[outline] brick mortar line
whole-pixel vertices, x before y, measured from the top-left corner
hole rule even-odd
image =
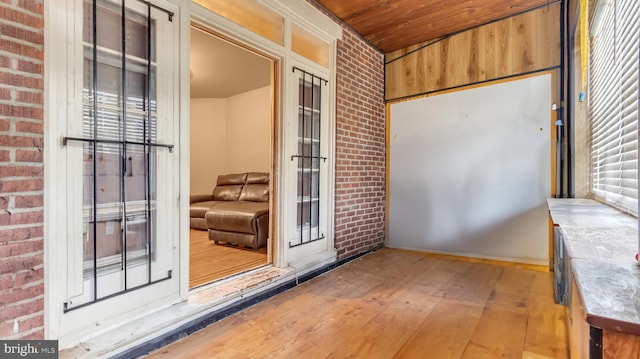
[[[0,196],[4,197],[5,196],[26,196],[39,195],[43,195],[44,193],[43,189],[38,191],[33,191],[13,192],[0,192]],[[1,184],[1,180],[0,182]]]
[[[28,238],[21,240],[15,240],[10,242],[11,244],[18,243],[16,244],[29,243],[42,242],[44,238],[40,237],[41,238],[35,237],[37,238]],[[0,275],[0,279],[3,277],[16,275],[14,274],[16,273],[6,273]],[[5,242],[7,243],[3,245],[7,245],[10,243],[9,242]],[[0,242],[1,243],[6,243],[4,242]]]
[[[6,163],[0,163],[0,167],[24,167],[22,166],[31,167],[43,167],[45,163],[41,162],[8,162]],[[31,179],[34,177],[27,177]]]
[[[26,45],[42,51],[44,50],[44,44],[42,44],[22,39],[6,35],[0,34],[0,39],[16,43],[22,45]],[[24,28],[17,27],[23,30],[28,30],[39,35],[43,35],[43,40],[44,38],[43,33],[38,31],[34,31],[35,28]],[[2,21],[5,19],[0,19],[0,24],[8,24],[12,25],[16,23],[6,21]]]
[[[24,332],[19,332],[12,335],[7,338],[7,340],[19,340],[24,337],[31,334],[42,331],[44,328],[44,326],[38,326],[40,327],[36,327]],[[43,316],[44,316],[44,312],[37,312],[42,314],[39,314]]]
[[[13,74],[16,75],[23,76],[32,79],[39,80],[44,79],[44,74],[42,73],[37,73],[20,71],[16,69],[10,68],[0,68],[0,72]],[[36,91],[43,91],[44,93],[43,89],[26,88],[28,89]],[[15,88],[19,88],[16,86],[11,85],[4,83],[1,85],[10,85],[8,86]]]
[[[44,298],[44,294],[42,294],[37,296],[23,299],[23,300],[16,302],[12,302],[5,306],[4,308],[9,308],[12,306],[28,303],[28,302],[33,300],[34,299],[36,300],[40,298]],[[21,287],[12,287],[15,288],[31,288],[35,287],[32,284],[31,286],[25,287],[19,286]],[[40,279],[38,285],[43,284],[44,284],[44,279]],[[7,294],[9,293],[4,293]],[[34,313],[29,313],[32,314]]]
[[[44,278],[40,279],[36,280],[38,281],[26,282],[24,284],[17,287],[14,286],[13,288],[20,288],[24,289],[28,288],[32,288],[39,285],[44,284]],[[32,252],[35,253],[37,252]]]
[[[0,134],[9,136],[14,137],[24,137],[31,138],[40,139],[44,138],[44,134],[39,133],[27,132],[18,132],[14,130],[12,131],[0,132]],[[15,149],[32,148],[41,150],[39,147],[35,146],[22,147],[8,146],[0,146],[0,149],[6,150]],[[22,118],[12,117],[8,119],[18,119],[22,120]]]
[[[30,11],[20,7],[16,4],[16,5],[0,3],[0,7],[6,8],[12,10],[14,10],[23,14],[24,14],[36,17],[42,19],[44,19],[44,14],[33,12]]]
[[[44,61],[39,59],[18,54],[11,52],[0,50],[0,56],[4,56],[11,59],[28,61],[35,64],[42,65],[44,64]]]
[[[26,208],[19,208],[11,207],[7,209],[9,210],[0,210],[0,214],[4,212],[7,212],[13,214],[11,215],[16,214],[31,213],[39,211],[43,212],[44,210],[44,206],[40,206],[42,207]]]
[[[44,223],[42,222],[33,222],[35,223],[24,224],[4,225],[0,226],[0,230],[8,230],[25,229],[30,228],[43,227]],[[29,238],[36,239],[44,239],[44,237],[31,237]]]
[[[40,109],[44,108],[43,104],[41,104],[30,102],[23,102],[16,100],[0,100],[0,105],[28,105],[24,107],[27,107]],[[13,90],[17,90],[17,88],[13,87],[4,87]],[[37,94],[39,93],[35,92],[33,93]]]
[[[14,122],[20,121],[21,122],[25,122],[37,124],[42,124],[44,120],[40,119],[26,118],[18,118],[9,116],[9,117],[4,116],[0,116],[0,120],[5,119],[3,120],[8,120]],[[5,133],[2,131],[0,131],[0,133]]]
[[[13,318],[9,319],[6,321],[4,322],[12,322],[15,320],[26,320],[38,317],[42,315],[44,313],[42,312],[35,312],[37,313],[32,313],[24,315],[17,318]]]

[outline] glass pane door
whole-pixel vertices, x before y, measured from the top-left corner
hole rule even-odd
[[[290,240],[289,245],[293,247],[323,239],[325,234],[321,227],[321,212],[326,204],[322,198],[322,178],[324,174],[321,165],[326,159],[323,155],[322,137],[323,103],[323,89],[326,85],[326,81],[307,72],[301,71],[298,80],[297,117],[297,153],[291,157],[297,160],[296,174],[297,178],[296,213],[297,238]]]

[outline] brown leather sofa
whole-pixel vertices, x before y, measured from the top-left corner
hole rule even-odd
[[[220,175],[212,194],[208,195],[192,195],[190,201],[190,222],[191,228],[208,231],[209,239],[216,243],[223,242],[249,247],[255,250],[266,246],[269,226],[269,173],[250,172],[252,173]]]

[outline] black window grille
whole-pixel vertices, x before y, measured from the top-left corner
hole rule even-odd
[[[298,68],[294,66],[293,71],[298,71],[302,74],[298,84],[298,139],[297,154],[291,156],[292,160],[298,160],[297,175],[297,227],[299,234],[299,238],[290,242],[289,246],[294,247],[326,238],[320,227],[321,201],[321,172],[320,161],[327,161],[326,157],[321,156],[322,102],[322,89],[328,82],[322,78]]]
[[[156,236],[157,160],[156,151],[163,149],[172,150],[172,145],[157,143],[157,113],[156,80],[157,73],[155,28],[157,19],[152,16],[152,8],[168,14],[168,21],[172,21],[173,13],[144,0],[132,0],[146,4],[146,13],[139,13],[130,9],[125,0],[119,3],[103,0],[88,0],[83,2],[83,46],[82,137],[63,137],[63,143],[76,142],[83,145],[83,214],[84,224],[83,247],[83,281],[86,293],[79,300],[70,300],[64,303],[64,312],[75,309],[171,278],[171,272],[157,273],[153,270],[156,257]]]

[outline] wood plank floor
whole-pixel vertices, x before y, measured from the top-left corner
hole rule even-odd
[[[151,354],[151,358],[443,358],[568,358],[568,341],[564,307],[553,303],[552,274],[513,267],[458,261],[399,250],[383,249],[353,261],[290,290],[233,315]]]
[[[193,230],[190,230],[190,277],[189,286],[191,288],[217,280],[222,278],[267,264],[267,259],[266,248],[261,248],[257,253],[250,249],[239,246],[234,246],[222,243],[218,245],[208,240],[208,235],[207,231]]]

